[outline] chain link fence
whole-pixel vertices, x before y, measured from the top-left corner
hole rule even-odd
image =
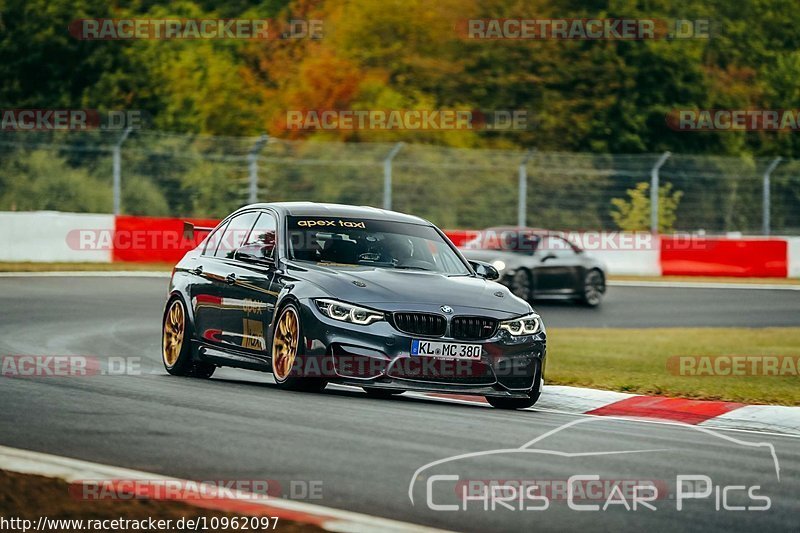
[[[263,137],[224,137],[178,135],[148,131],[87,132],[0,132],[0,210],[100,212],[158,216],[224,216],[235,208],[254,201],[314,201],[381,206],[422,216],[446,228],[472,228],[520,224],[566,230],[613,230],[621,228],[613,213],[620,211],[620,202],[630,210],[625,229],[649,229],[659,223],[677,231],[756,234],[800,234],[800,161],[673,154],[620,155],[509,150],[483,150],[396,143],[344,143],[282,140]],[[675,198],[672,221],[663,201]],[[651,205],[661,206],[654,221]]]

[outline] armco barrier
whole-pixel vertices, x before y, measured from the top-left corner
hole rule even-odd
[[[185,240],[183,234],[183,218],[165,218],[48,212],[0,212],[0,261],[61,262],[176,262],[203,237],[199,234],[193,242]],[[612,274],[760,277],[800,277],[800,237],[746,238],[733,239],[694,237],[687,241],[687,237],[662,236],[649,246],[637,249],[587,249],[589,253],[604,261]],[[451,230],[446,232],[456,245],[462,245],[476,234],[472,230]],[[218,221],[214,219],[188,219],[197,225],[214,226]]]

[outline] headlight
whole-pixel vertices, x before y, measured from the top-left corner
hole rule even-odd
[[[507,331],[514,336],[531,335],[540,331],[541,327],[541,317],[537,314],[534,313],[512,320],[501,322],[499,328]]]
[[[334,300],[326,299],[314,300],[317,306],[323,314],[335,320],[352,323],[360,325],[368,325],[377,321],[384,320],[384,314],[373,310]]]
[[[496,260],[492,262],[492,266],[494,266],[498,271],[498,272],[502,271],[506,268],[506,264],[501,260]]]

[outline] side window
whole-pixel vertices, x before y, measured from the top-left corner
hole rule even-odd
[[[227,222],[216,229],[206,238],[204,248],[202,254],[203,255],[213,256],[218,246],[220,238],[224,232],[224,231],[227,226],[228,222]]]
[[[571,256],[576,255],[576,251],[574,245],[566,239],[562,237],[558,237],[562,244],[563,248],[563,255],[567,256]]]
[[[571,243],[559,236],[553,235],[547,235],[542,239],[539,247],[538,248],[543,255],[549,255],[557,257],[565,257],[574,256],[576,253]]]
[[[251,232],[244,242],[244,246],[252,245],[265,247],[264,256],[270,258],[274,257],[276,245],[276,239],[277,223],[275,218],[271,213],[261,212]]]
[[[231,219],[222,236],[215,252],[215,257],[228,258],[232,258],[236,249],[240,247],[249,233],[255,221],[258,216],[258,212],[248,212],[239,215]]]

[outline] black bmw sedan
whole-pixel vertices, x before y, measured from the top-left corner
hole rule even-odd
[[[252,204],[233,213],[216,226],[196,249],[189,251],[175,267],[164,312],[162,348],[164,365],[170,374],[207,378],[221,365],[271,372],[279,387],[311,391],[321,390],[329,382],[360,386],[371,396],[386,397],[411,390],[481,395],[497,408],[523,408],[535,404],[542,390],[546,356],[546,333],[541,318],[530,305],[493,280],[499,275],[490,264],[466,260],[443,233],[431,223],[413,216],[367,207],[309,203]]]

